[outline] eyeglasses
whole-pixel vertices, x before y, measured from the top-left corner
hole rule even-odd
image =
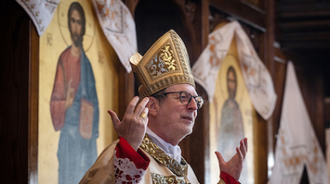
[[[197,109],[200,109],[202,106],[204,102],[204,99],[200,96],[194,96],[189,93],[190,92],[184,91],[179,91],[177,92],[171,92],[163,93],[164,96],[165,94],[165,96],[169,94],[179,93],[180,94],[179,99],[180,97],[180,102],[184,105],[188,105],[191,101],[191,100],[193,97],[197,105]]]

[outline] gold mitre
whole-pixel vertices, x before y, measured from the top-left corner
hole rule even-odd
[[[181,39],[178,35],[174,30],[170,30],[157,40],[146,53],[143,57],[138,53],[134,54],[130,59],[131,64],[134,72],[138,75],[141,85],[139,88],[139,92],[141,99],[145,97],[149,96],[161,90],[173,85],[178,84],[185,83],[190,84],[195,88],[195,84],[191,70],[190,65],[188,54],[185,45]]]

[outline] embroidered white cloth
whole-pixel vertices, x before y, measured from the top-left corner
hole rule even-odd
[[[39,36],[43,36],[42,35],[48,26],[52,19],[55,10],[60,0],[16,0],[17,4],[18,2],[28,14],[32,20],[36,28],[39,35]]]
[[[326,164],[318,141],[314,131],[300,91],[296,77],[293,64],[290,61],[288,64],[282,112],[278,137],[276,144],[275,163],[272,175],[267,184],[296,184],[300,183],[301,177],[305,165],[308,175],[309,183],[314,184],[328,184],[328,174]]]
[[[132,71],[129,61],[130,57],[137,52],[137,44],[135,24],[134,20],[129,10],[121,0],[93,0],[93,2],[99,22],[105,35],[112,46],[116,52],[121,62],[125,68],[128,73]]]
[[[241,71],[242,71],[246,86],[255,109],[264,119],[268,119],[271,115],[275,107],[277,97],[275,93],[272,79],[269,72],[258,56],[249,38],[237,21],[233,21],[216,30],[209,35],[209,43],[193,66],[192,70],[195,81],[199,83],[206,91],[211,101],[214,95],[217,76],[223,60],[226,56],[231,43],[235,34]]]
[[[114,158],[114,171],[116,179],[116,184],[130,183],[135,184],[139,183],[144,175],[146,171],[146,170],[136,168],[135,164],[127,158],[118,158],[116,157],[116,153],[115,151]]]
[[[172,144],[168,143],[161,138],[151,130],[148,127],[146,133],[147,134],[155,144],[166,153],[166,154],[180,163],[181,161],[181,148],[177,145],[173,146]]]

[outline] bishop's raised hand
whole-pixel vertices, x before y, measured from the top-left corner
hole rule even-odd
[[[146,106],[149,101],[148,97],[144,98],[137,106],[137,104],[139,100],[139,97],[134,97],[130,103],[129,104],[127,108],[123,118],[121,122],[116,113],[110,110],[108,112],[111,116],[114,127],[118,135],[119,136],[125,139],[133,148],[133,149],[138,150],[139,147],[142,142],[143,139],[147,129],[148,119],[148,109]]]

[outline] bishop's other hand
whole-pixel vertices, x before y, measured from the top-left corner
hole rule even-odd
[[[238,180],[241,174],[241,172],[243,168],[243,163],[247,153],[248,149],[248,147],[247,138],[245,138],[240,141],[240,147],[237,147],[236,150],[236,154],[227,162],[224,160],[220,152],[215,152],[216,155],[219,163],[220,170],[227,173],[237,180]]]

